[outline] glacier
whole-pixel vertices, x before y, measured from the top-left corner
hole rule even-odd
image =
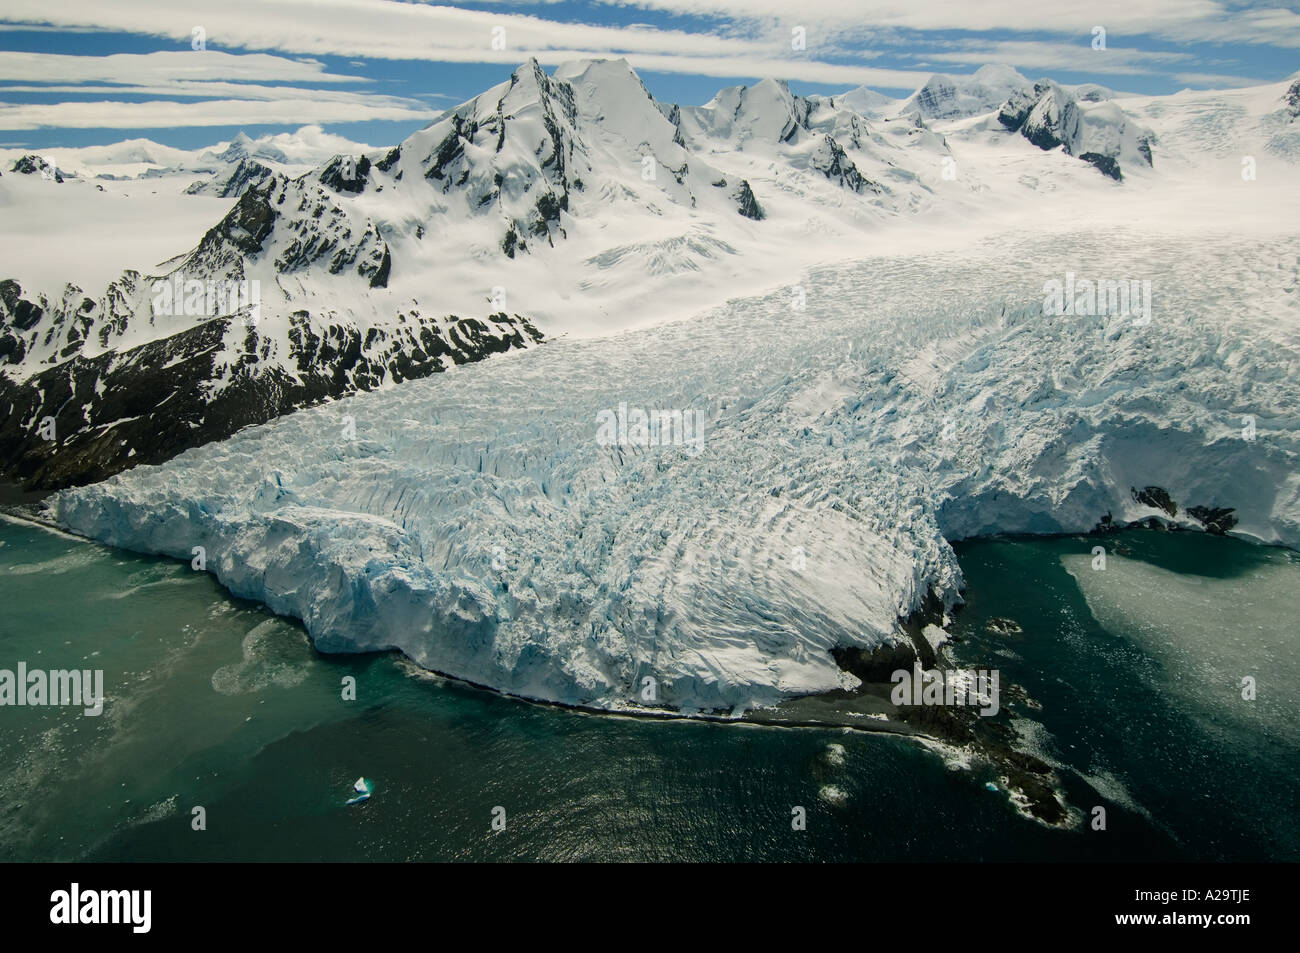
[[[1078,533],[1112,520],[1160,519],[1188,525],[1187,506],[1233,507],[1236,534],[1271,544],[1300,545],[1300,303],[1300,245],[1287,228],[1202,230],[1103,215],[994,232],[954,250],[939,243],[814,267],[797,277],[801,294],[772,289],[684,319],[595,338],[570,337],[295,413],[97,484],[58,492],[46,501],[48,516],[68,530],[126,548],[190,560],[201,546],[208,570],[233,592],[300,619],[321,652],[400,651],[422,667],[527,698],[614,710],[653,708],[732,714],[858,683],[829,654],[835,646],[871,648],[904,640],[904,621],[923,606],[959,604],[963,579],[949,542],[986,533]],[[1093,279],[1147,277],[1155,282],[1155,313],[1145,325],[1125,315],[1044,315],[1042,285],[1071,271]],[[623,405],[704,413],[703,448],[597,441],[599,414]],[[1175,517],[1138,500],[1132,488],[1160,486],[1179,504]]]

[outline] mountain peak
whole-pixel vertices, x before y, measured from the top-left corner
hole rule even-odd
[[[554,72],[554,78],[572,82],[580,80],[585,77],[592,79],[603,79],[610,76],[623,75],[638,76],[627,58],[593,58],[585,57],[567,61],[558,66]]]
[[[904,111],[917,111],[923,118],[944,120],[976,115],[996,109],[1010,97],[1030,85],[1027,79],[1009,66],[988,63],[970,76],[954,76],[938,73],[934,74],[904,104]]]
[[[512,82],[517,84],[531,80],[540,87],[544,85],[548,77],[538,60],[535,57],[531,57],[514,70],[511,76]]]
[[[1011,86],[1023,86],[1028,84],[1029,80],[1015,69],[1007,64],[990,63],[982,66],[973,73],[972,79],[985,85],[996,84]]]
[[[10,172],[28,175],[37,174],[44,178],[53,180],[60,184],[64,181],[62,172],[40,154],[31,153],[23,156],[13,163]]]

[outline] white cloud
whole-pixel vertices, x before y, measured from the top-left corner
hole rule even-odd
[[[0,84],[0,93],[73,93],[85,95],[138,96],[148,95],[193,98],[239,98],[263,101],[300,100],[393,106],[418,109],[427,108],[427,104],[419,100],[368,93],[313,89],[288,86],[270,86],[243,83],[180,81],[155,85],[112,86],[85,84],[70,85],[54,84],[37,86],[18,84]]]
[[[693,57],[688,60],[668,55],[630,54],[625,57],[636,71],[684,72],[696,75],[724,78],[748,77],[759,78],[767,77],[846,86],[868,85],[881,88],[915,90],[933,74],[931,70],[905,70],[772,57],[758,57],[742,60],[725,57]],[[537,54],[538,61],[546,65],[558,65],[566,61],[591,56],[590,51],[574,50],[556,50]]]
[[[154,64],[131,64],[138,73],[154,66],[203,71],[206,78],[245,78],[244,74],[219,76],[226,69],[256,73],[252,65],[244,69],[220,48],[271,49],[300,54],[459,62],[481,62],[515,66],[532,57],[551,67],[572,58],[625,56],[636,69],[719,77],[777,77],[829,84],[872,84],[899,89],[916,88],[929,73],[826,62],[789,52],[789,31],[761,31],[763,39],[637,26],[618,28],[552,21],[532,16],[376,0],[229,0],[200,14],[178,12],[175,3],[137,0],[129,4],[103,4],[86,0],[66,0],[55,6],[29,0],[7,0],[4,16],[11,20],[55,23],[69,29],[108,28],[163,37],[186,46]],[[263,70],[319,70],[319,64],[268,56]],[[188,48],[193,27],[203,26],[208,50],[196,53]],[[504,27],[505,49],[492,49],[493,27]],[[211,68],[185,58],[220,57]],[[88,72],[94,67],[69,64]],[[854,54],[860,59],[874,54]]]
[[[141,54],[90,56],[0,51],[0,92],[158,96],[153,102],[70,102],[50,104],[0,104],[0,128],[29,129],[53,126],[138,128],[428,119],[438,113],[417,100],[304,87],[369,82],[365,77],[328,72],[316,57],[341,56],[364,68],[357,58],[518,65],[532,56],[548,66],[588,56],[625,57],[637,70],[731,78],[771,76],[843,87],[865,85],[892,90],[915,90],[935,68],[1003,62],[1028,71],[1166,75],[1180,82],[1239,85],[1221,74],[1192,72],[1209,64],[1188,52],[1136,50],[1136,37],[1300,47],[1300,13],[1276,7],[1252,9],[1228,0],[1099,0],[1068,8],[1035,0],[825,0],[799,7],[788,0],[594,0],[603,4],[717,17],[715,28],[697,32],[640,25],[619,27],[563,22],[514,12],[507,3],[485,11],[392,0],[223,0],[218,4],[147,0],[117,3],[100,0],[5,0],[3,30],[21,23],[36,29],[118,32],[156,36],[177,49]],[[926,65],[924,69],[892,69],[864,65],[884,50]],[[977,34],[990,29],[1040,34],[1034,40],[982,40]],[[790,25],[807,27],[808,52],[790,52]],[[1093,25],[1106,26],[1110,49],[1100,53],[1089,47]],[[203,27],[207,50],[190,49],[193,28]],[[504,27],[505,49],[492,49],[494,27]],[[213,97],[205,102],[169,102],[166,98]]]
[[[978,66],[987,63],[1005,63],[1023,70],[1069,71],[1102,74],[1152,74],[1164,67],[1175,66],[1195,59],[1190,53],[1109,47],[1104,50],[1094,50],[1085,42],[1075,44],[1058,42],[961,40],[942,43],[943,50],[899,55],[928,62]]]
[[[1189,72],[1191,73],[1175,73],[1172,77],[1175,81],[1197,87],[1213,89],[1238,88],[1268,84],[1268,80],[1246,78],[1241,76],[1209,73]]]
[[[1207,0],[1092,0],[1085,4],[1056,4],[1035,0],[822,0],[801,9],[785,0],[600,0],[615,5],[677,13],[777,22],[869,25],[878,29],[906,29],[922,31],[982,31],[999,30],[1089,36],[1093,25],[1103,25],[1113,37],[1153,36],[1185,42],[1243,43],[1300,48],[1300,13],[1278,6],[1252,8],[1239,3]]]
[[[293,59],[264,53],[236,54],[212,50],[201,52],[187,51],[161,51],[144,54],[74,55],[17,51],[0,51],[0,80],[45,83],[108,82],[132,85],[201,80],[281,82],[344,83],[367,82],[364,77],[327,73],[319,60]]]
[[[41,104],[0,104],[0,128],[10,130],[48,128],[109,128],[132,129],[227,126],[247,127],[261,125],[291,126],[305,122],[320,123],[360,122],[380,120],[426,121],[439,115],[440,111],[358,101],[287,99],[282,101],[215,100],[194,103],[167,101],[132,103],[108,101]]]
[[[192,28],[202,26],[209,49],[237,48],[358,57],[459,62],[519,62],[534,54],[560,49],[609,54],[642,53],[677,57],[774,55],[781,44],[704,33],[637,27],[619,28],[560,22],[525,15],[378,0],[224,0],[220,5],[189,13],[168,0],[133,0],[129,3],[102,3],[97,0],[63,0],[55,5],[43,0],[6,0],[4,19],[72,28],[105,28],[163,37],[189,47]],[[504,27],[506,50],[492,50],[493,27]]]

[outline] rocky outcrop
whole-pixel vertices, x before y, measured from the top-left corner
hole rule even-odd
[[[10,171],[15,173],[29,175],[38,174],[59,184],[63,184],[64,176],[62,172],[42,157],[35,154],[29,154],[23,156],[14,162]]]
[[[1131,494],[1134,500],[1140,504],[1161,510],[1171,517],[1176,517],[1178,510],[1177,504],[1166,490],[1157,486],[1148,486],[1140,490],[1131,486]]]
[[[207,195],[225,198],[238,198],[251,189],[263,184],[274,176],[274,172],[266,166],[252,159],[240,159],[228,175],[218,175],[208,180],[202,180],[194,183],[185,190],[186,194],[195,195]]]
[[[1237,524],[1237,519],[1233,514],[1236,510],[1231,508],[1197,506],[1187,507],[1187,514],[1194,519],[1201,523],[1210,534],[1224,536]]]
[[[1126,161],[1152,166],[1153,162],[1151,147],[1155,137],[1151,131],[1137,124],[1117,106],[1101,97],[1088,100],[1089,106],[1085,108],[1071,92],[1049,80],[1042,80],[1010,97],[999,109],[996,119],[1003,128],[1019,134],[1040,149],[1049,150],[1057,148],[1092,165],[1105,175],[1117,181],[1123,181],[1122,163]]]
[[[737,211],[741,216],[755,220],[761,220],[765,218],[765,214],[756,199],[748,182],[742,179],[733,196],[737,203]]]
[[[542,336],[526,318],[498,313],[487,317],[430,319],[412,311],[391,328],[362,331],[352,324],[314,322],[306,311],[294,314],[289,331],[293,365],[262,365],[258,358],[266,345],[257,328],[232,326],[231,318],[217,318],[172,336],[125,351],[72,359],[21,382],[0,377],[0,477],[21,483],[26,489],[53,489],[99,481],[136,465],[161,463],[179,453],[320,401],[436,373],[450,367],[539,342]],[[231,334],[240,339],[241,357],[230,366],[226,352]]]

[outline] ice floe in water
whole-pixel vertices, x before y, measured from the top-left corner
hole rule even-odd
[[[1174,572],[1143,561],[1111,554],[1103,571],[1093,570],[1089,556],[1062,557],[1063,565],[1076,581],[1095,620],[1108,631],[1124,633],[1160,664],[1143,670],[1159,682],[1149,687],[1162,695],[1172,695],[1214,733],[1220,731],[1226,718],[1296,742],[1300,740],[1294,709],[1300,700],[1300,659],[1297,655],[1295,618],[1300,617],[1300,593],[1295,589],[1293,567],[1266,560],[1236,575],[1218,576]],[[1243,695],[1243,678],[1254,678],[1254,694],[1247,700]]]
[[[819,789],[819,797],[823,800],[833,805],[842,805],[847,803],[848,795],[845,791],[838,787],[833,785],[825,785]]]

